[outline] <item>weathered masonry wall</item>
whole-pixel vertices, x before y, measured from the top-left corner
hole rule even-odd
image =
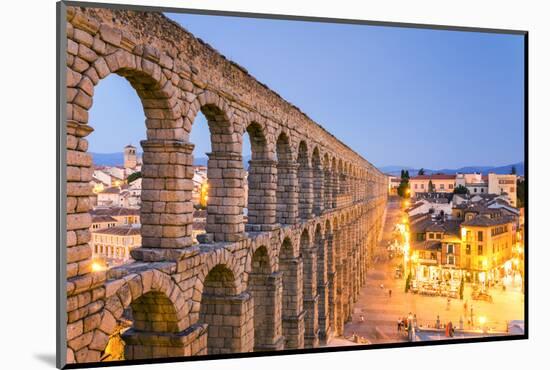
[[[367,264],[380,231],[387,187],[381,172],[301,112],[229,60],[160,14],[69,7],[67,14],[67,328],[67,362],[98,361],[124,310],[131,308],[134,326],[123,334],[127,359],[314,347],[342,333],[361,285],[365,283]],[[95,86],[113,72],[127,79],[140,97],[146,117],[147,139],[143,141],[142,247],[131,252],[136,262],[108,272],[91,271],[90,224],[92,162],[86,137],[94,129],[88,125],[88,112],[92,104]],[[192,245],[192,206],[193,144],[188,141],[198,111],[207,117],[213,147],[208,160],[209,196],[207,228],[200,245]],[[243,221],[245,171],[242,166],[242,138],[248,133],[253,148],[249,172],[248,224]]]

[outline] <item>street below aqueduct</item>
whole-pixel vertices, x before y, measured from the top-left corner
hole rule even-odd
[[[393,229],[400,221],[404,212],[400,209],[398,200],[390,198],[387,204],[386,216],[382,238],[377,244],[373,265],[367,270],[367,284],[359,290],[359,297],[352,310],[352,319],[346,323],[343,337],[335,338],[334,345],[341,345],[345,342],[352,343],[344,338],[350,338],[355,334],[366,339],[372,344],[403,342],[407,341],[406,333],[397,331],[397,321],[411,313],[416,314],[418,325],[434,327],[438,316],[442,324],[452,321],[455,326],[459,326],[460,318],[464,319],[464,327],[468,328],[467,321],[472,303],[475,323],[480,316],[487,317],[487,325],[499,331],[506,331],[508,321],[524,318],[524,304],[520,281],[507,281],[506,291],[496,288],[491,291],[493,303],[482,301],[471,301],[472,288],[470,284],[465,285],[464,300],[452,299],[449,309],[447,306],[447,298],[438,296],[426,296],[410,293],[405,293],[405,278],[395,278],[394,274],[397,266],[402,262],[402,258],[397,257],[391,258],[387,250],[388,242],[393,242]],[[465,301],[468,305],[468,312],[463,311]],[[390,288],[392,293],[390,298],[389,292]]]

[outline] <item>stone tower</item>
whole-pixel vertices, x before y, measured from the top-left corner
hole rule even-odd
[[[124,168],[127,169],[135,169],[137,165],[137,161],[136,148],[130,144],[124,147]]]

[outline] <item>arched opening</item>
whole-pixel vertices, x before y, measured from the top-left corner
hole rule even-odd
[[[254,350],[258,351],[273,350],[277,349],[277,342],[281,339],[282,331],[280,316],[282,305],[282,286],[280,277],[272,275],[272,271],[266,246],[260,246],[254,253],[252,257],[252,268],[249,277],[249,290],[253,298],[254,304]]]
[[[92,193],[89,199],[90,213],[92,217],[90,245],[92,249],[92,265],[95,270],[109,269],[133,261],[130,251],[142,245],[140,216],[142,183],[142,154],[136,149],[140,142],[146,138],[145,116],[140,99],[135,89],[128,80],[115,74],[110,74],[94,89],[94,103],[89,110],[89,125],[95,129],[88,137],[88,150],[92,157],[91,179]],[[68,176],[71,181],[71,172],[79,173],[78,167],[68,167]],[[81,209],[87,203],[81,198],[76,207]]]
[[[328,290],[327,259],[326,241],[323,235],[320,224],[317,224],[314,235],[314,244],[313,246],[317,255],[317,285],[318,307],[318,317],[319,339],[326,342],[328,325]]]
[[[324,210],[328,210],[332,208],[332,196],[333,194],[331,176],[331,164],[330,159],[327,152],[323,159],[323,168],[324,176],[323,180],[324,198]]]
[[[225,111],[216,105],[207,103],[201,107],[194,120],[190,135],[190,141],[195,144],[194,154],[194,199],[195,207],[202,210],[200,220],[195,219],[195,226],[204,225],[204,232],[198,228],[192,234],[199,243],[230,241],[237,241],[241,239],[244,231],[243,214],[245,199],[246,180],[244,175],[240,143],[234,135],[233,128]]]
[[[278,138],[276,144],[277,166],[277,179],[276,202],[276,222],[282,224],[294,224],[297,216],[297,186],[296,167],[292,159],[292,154],[289,139],[285,133],[281,133]]]
[[[279,270],[282,274],[282,330],[285,343],[283,348],[288,349],[304,348],[304,332],[302,291],[303,287],[301,283],[303,271],[302,259],[294,256],[293,247],[289,238],[285,238],[282,244],[279,254]]]
[[[316,146],[313,151],[312,158],[313,187],[313,214],[317,216],[321,215],[324,207],[324,198],[325,194],[324,187],[324,178],[323,169],[320,156],[319,150]]]
[[[338,201],[337,201],[340,190],[339,189],[340,184],[339,183],[339,168],[338,166],[335,158],[332,159],[331,169],[331,173],[332,197],[332,208],[337,208],[338,206]]]
[[[311,245],[311,241],[308,230],[305,228],[300,237],[300,254],[303,260],[303,304],[305,312],[305,347],[316,347],[318,344],[318,313],[317,290],[317,250]]]
[[[312,185],[312,173],[309,160],[307,144],[302,140],[299,144],[297,161],[298,165],[299,202],[299,215],[300,219],[305,220],[310,218],[312,214],[313,188]]]
[[[325,233],[324,237],[325,241],[327,281],[327,301],[328,307],[326,310],[327,313],[326,334],[327,341],[329,336],[335,329],[335,321],[336,317],[335,310],[337,277],[335,267],[335,256],[334,245],[333,230],[330,222],[328,219],[325,224]]]
[[[276,184],[274,180],[276,173],[276,162],[271,159],[268,150],[267,142],[264,131],[261,125],[256,122],[252,122],[246,129],[243,138],[243,162],[246,158],[250,158],[246,166],[247,170],[247,187],[245,187],[246,213],[247,220],[246,225],[247,230],[252,231],[270,230],[269,226],[273,226],[276,221]]]
[[[247,294],[237,296],[237,287],[235,277],[232,271],[226,265],[216,265],[207,275],[204,281],[199,314],[199,321],[208,325],[207,344],[207,354],[215,354],[245,352],[252,350],[253,344],[253,310],[252,301]]]
[[[103,323],[96,331],[92,345],[93,349],[102,351],[100,357],[101,361],[113,361],[133,359],[178,356],[184,353],[176,344],[171,346],[168,342],[150,340],[155,336],[161,334],[165,336],[171,333],[176,335],[183,330],[182,315],[177,309],[173,301],[166,295],[165,291],[149,291],[132,301],[132,295],[140,295],[142,287],[142,276],[135,276],[123,284],[116,293],[108,298],[105,303],[105,310],[103,314]],[[170,291],[172,296],[177,296],[168,285],[165,290]]]

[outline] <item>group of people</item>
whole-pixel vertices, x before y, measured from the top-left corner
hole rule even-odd
[[[416,328],[417,326],[417,321],[416,314],[412,314],[410,311],[407,317],[398,318],[397,325],[397,331],[399,332],[403,331],[407,331],[414,327]]]

